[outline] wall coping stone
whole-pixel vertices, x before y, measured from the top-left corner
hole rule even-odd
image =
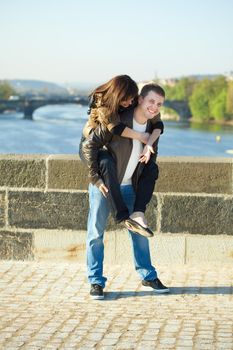
[[[87,190],[88,184],[88,174],[87,167],[81,162],[78,154],[4,154],[0,156],[0,188],[35,188],[45,190]],[[163,156],[158,158],[158,163],[160,171],[160,175],[155,188],[155,192],[171,193],[188,193],[233,194],[233,158],[195,157],[169,157]]]

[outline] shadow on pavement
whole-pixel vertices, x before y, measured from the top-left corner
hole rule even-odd
[[[105,300],[119,299],[123,298],[138,297],[142,297],[154,295],[157,296],[182,295],[197,295],[201,294],[206,295],[229,295],[233,294],[233,287],[231,286],[219,286],[201,287],[192,286],[188,287],[169,287],[170,291],[170,293],[166,293],[162,294],[157,293],[152,290],[144,291],[125,291],[115,292],[113,291],[105,292]]]
[[[170,288],[171,294],[206,294],[210,295],[217,294],[233,294],[233,287],[231,286],[213,286],[209,287],[172,287]]]

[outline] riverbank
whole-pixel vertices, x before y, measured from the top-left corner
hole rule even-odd
[[[206,121],[206,120],[201,121],[200,119],[196,119],[192,117],[190,118],[188,118],[187,121],[191,123],[203,124],[218,125],[225,125],[232,126],[233,128],[233,119],[229,120],[219,121],[214,120],[210,120]],[[181,119],[179,115],[172,114],[168,113],[162,113],[162,120],[167,121],[180,121]]]
[[[181,118],[177,115],[175,115],[167,113],[162,113],[162,120],[167,121],[179,121],[180,119]]]
[[[202,124],[219,125],[228,125],[233,127],[233,119],[231,120],[218,121],[214,120],[205,121],[201,121],[198,119],[196,119],[192,117],[188,119],[189,122],[193,122]]]

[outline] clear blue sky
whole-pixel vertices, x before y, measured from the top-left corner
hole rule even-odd
[[[89,82],[98,83],[106,80],[117,74],[128,74],[137,81],[151,79],[156,75],[161,78],[168,77],[176,77],[193,74],[224,73],[233,70],[233,0],[198,0],[194,1],[184,0],[34,0],[1,0],[0,5],[1,19],[0,24],[0,79],[37,79],[58,82]]]

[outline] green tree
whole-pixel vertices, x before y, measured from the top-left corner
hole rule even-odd
[[[192,93],[194,86],[196,82],[194,79],[188,78],[181,78],[173,87],[167,86],[166,89],[166,96],[168,99],[177,100],[188,101],[188,100]]]
[[[190,109],[194,118],[199,120],[206,121],[212,119],[219,120],[217,121],[226,119],[226,99],[227,85],[225,77],[220,76],[212,80],[205,79],[197,83],[194,88],[191,96],[189,100]]]
[[[14,89],[10,86],[10,84],[5,81],[1,81],[3,82],[0,82],[0,99],[8,99],[10,96],[15,94],[16,93]]]
[[[228,117],[233,117],[233,81],[229,81],[228,84],[227,89],[226,106],[226,112],[228,115]]]
[[[225,119],[226,115],[226,99],[227,93],[226,89],[223,89],[213,100],[211,104],[211,107],[210,112],[212,117],[217,121],[222,121]]]
[[[209,121],[210,112],[209,101],[209,97],[212,93],[212,88],[210,80],[205,79],[197,83],[196,84],[194,88],[193,92],[189,100],[189,103],[192,115],[194,119],[207,121],[208,119]]]
[[[227,85],[226,78],[221,76],[211,81],[212,85],[212,91],[213,95],[212,95],[209,103],[210,107],[210,116],[214,118],[214,120],[218,121],[222,121],[227,118],[226,117],[226,105]]]

